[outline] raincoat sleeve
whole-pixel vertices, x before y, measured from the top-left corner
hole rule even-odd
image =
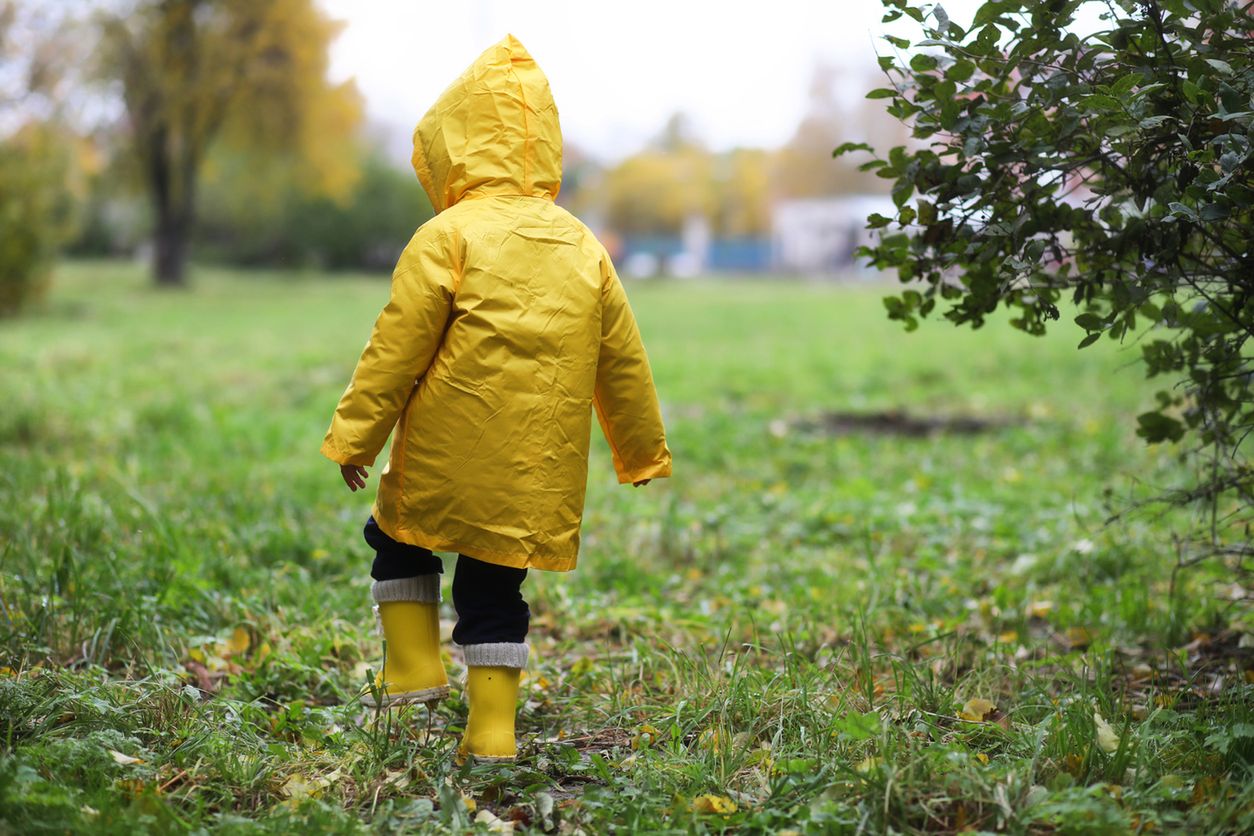
[[[599,422],[611,449],[614,465],[620,484],[671,476],[671,455],[665,440],[665,432],[650,367],[635,319],[622,284],[607,255],[602,261],[602,335],[597,368],[594,403]]]
[[[390,300],[379,315],[348,386],[340,400],[320,452],[340,464],[371,465],[384,446],[418,380],[425,374],[442,340],[451,309],[457,273],[451,249],[441,236],[426,234],[420,229],[402,254],[393,275]]]

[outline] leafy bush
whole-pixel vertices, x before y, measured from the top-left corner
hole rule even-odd
[[[219,154],[206,177],[201,213],[200,248],[213,259],[237,264],[390,269],[415,230],[433,214],[428,200],[412,171],[397,168],[377,154],[367,154],[360,162],[360,178],[343,200],[310,193],[294,173],[280,165],[262,168],[252,156]]]
[[[69,149],[66,142],[49,126],[31,123],[0,142],[0,315],[9,315],[41,297],[47,286],[51,268],[58,246],[69,233],[73,205],[65,183],[69,167]]]
[[[1254,423],[1250,337],[1254,335],[1254,50],[1254,21],[1247,4],[1217,0],[984,2],[967,30],[950,20],[942,7],[886,0],[886,22],[908,16],[923,25],[927,37],[916,44],[892,35],[887,38],[898,49],[920,48],[911,54],[879,58],[892,85],[867,94],[910,125],[917,144],[898,147],[862,166],[892,180],[896,217],[870,216],[870,227],[883,230],[877,244],[864,250],[874,266],[893,269],[912,287],[885,300],[890,316],[912,328],[942,302],[946,319],[979,328],[999,305],[1013,311],[1012,325],[1031,334],[1043,333],[1066,295],[1081,309],[1074,321],[1086,331],[1081,349],[1105,336],[1118,341],[1137,335],[1147,375],[1168,381],[1155,406],[1138,417],[1138,433],[1151,442],[1191,438],[1189,452],[1200,455],[1196,483],[1165,496],[1182,504],[1200,500],[1209,511],[1208,550],[1245,555],[1244,545],[1225,544],[1222,529],[1243,538],[1254,496],[1254,474],[1241,445]],[[1101,31],[1080,35],[1073,25],[1079,12],[1101,9]],[[834,153],[872,149],[850,142]]]

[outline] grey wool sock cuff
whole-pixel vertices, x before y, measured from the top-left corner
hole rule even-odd
[[[463,645],[463,651],[466,665],[476,667],[502,667],[522,669],[526,667],[529,650],[527,643],[508,643],[503,642]]]
[[[431,574],[409,578],[379,581],[374,582],[372,588],[372,598],[377,603],[406,601],[424,603],[440,603],[440,574]]]

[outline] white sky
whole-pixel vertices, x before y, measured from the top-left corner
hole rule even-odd
[[[811,75],[818,63],[836,67],[848,75],[850,97],[857,100],[875,81],[875,51],[890,48],[881,38],[883,7],[878,0],[582,0],[320,0],[332,16],[349,24],[332,49],[332,75],[338,79],[355,77],[365,98],[370,119],[389,128],[389,149],[407,161],[406,144],[413,125],[448,84],[485,48],[511,32],[527,46],[550,80],[567,140],[606,160],[630,154],[657,133],[669,115],[681,110],[691,117],[699,135],[717,150],[739,145],[774,147],[786,142],[805,112]],[[966,26],[980,0],[948,0],[943,4],[952,19]],[[910,20],[894,24],[895,33],[916,40],[923,34]]]

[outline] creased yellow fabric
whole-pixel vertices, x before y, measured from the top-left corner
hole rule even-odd
[[[321,451],[339,464],[372,465],[391,433],[394,439],[373,510],[378,525],[394,539],[438,551],[457,551],[496,564],[563,571],[576,566],[593,407],[611,447],[620,483],[670,476],[671,460],[649,365],[625,291],[604,248],[582,223],[552,202],[560,188],[562,134],[547,78],[517,39],[510,35],[483,53],[441,96],[415,129],[413,165],[438,214],[415,232],[393,274],[391,293],[334,416]]]

